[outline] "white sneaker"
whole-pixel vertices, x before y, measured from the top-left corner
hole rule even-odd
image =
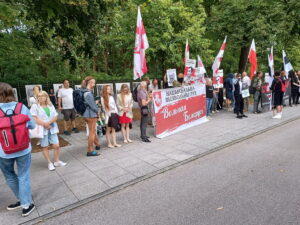
[[[68,164],[62,161],[57,161],[59,162],[54,162],[54,166],[57,167],[63,167],[67,165]]]
[[[53,164],[54,163],[49,163],[48,165],[48,169],[51,171],[55,170],[55,168]]]
[[[276,115],[271,118],[275,119],[281,119],[281,117],[280,113],[277,113]]]

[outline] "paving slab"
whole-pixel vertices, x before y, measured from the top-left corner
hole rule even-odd
[[[150,125],[147,129],[148,136],[151,136],[151,143],[144,143],[138,138],[140,137],[139,122],[134,122],[131,132],[131,138],[134,142],[129,144],[124,144],[122,136],[119,132],[117,138],[118,143],[122,144],[122,148],[117,148],[111,149],[107,148],[105,137],[99,138],[101,146],[101,156],[97,157],[86,157],[87,138],[84,132],[68,136],[62,135],[60,136],[72,144],[61,149],[61,159],[68,163],[67,167],[59,168],[51,172],[47,170],[47,163],[44,159],[42,153],[34,153],[32,156],[32,164],[31,173],[32,181],[33,199],[37,207],[36,211],[26,218],[21,218],[20,211],[9,212],[5,209],[7,205],[15,202],[15,198],[5,183],[4,177],[0,173],[0,210],[1,224],[19,224],[46,215],[57,210],[77,204],[90,197],[100,195],[117,187],[126,185],[126,183],[132,183],[147,175],[158,173],[162,169],[171,167],[176,164],[199,155],[207,153],[215,149],[262,131],[300,117],[300,107],[285,107],[282,120],[271,119],[273,113],[269,112],[256,115],[251,113],[247,113],[248,118],[240,120],[235,118],[235,115],[231,112],[223,111],[213,115],[211,121],[191,128],[162,139],[153,138],[154,130]]]

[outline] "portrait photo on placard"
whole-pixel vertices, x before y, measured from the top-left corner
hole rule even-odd
[[[26,93],[26,97],[28,106],[31,107],[34,102],[35,104],[36,100],[36,96],[34,94],[34,87],[39,86],[42,91],[42,85],[38,84],[40,85],[25,85]]]
[[[63,87],[63,84],[61,83],[59,84],[53,84],[53,88],[55,96],[59,95],[58,94],[59,89]]]
[[[96,84],[96,95],[98,96],[102,96],[102,90],[105,85],[110,85],[113,91],[113,83],[105,83],[103,84]]]
[[[126,83],[115,83],[116,89],[116,94],[119,94],[121,89],[121,87],[123,84],[127,84],[129,88],[129,90],[131,90],[130,87],[130,83],[128,82],[124,82]]]
[[[13,88],[13,89],[15,100],[16,101],[18,102],[19,101],[18,98],[18,93],[16,88]]]

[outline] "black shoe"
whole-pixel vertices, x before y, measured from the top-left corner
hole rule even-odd
[[[240,115],[239,116],[238,114],[236,118],[241,119],[244,117]]]
[[[249,117],[243,114],[242,117],[248,118],[246,117]]]
[[[73,128],[72,131],[72,132],[77,133],[79,133],[79,130],[77,128]]]
[[[95,146],[95,150],[100,150],[100,146]]]
[[[147,139],[151,138],[149,136],[145,136],[146,140]],[[144,139],[142,138],[144,137],[140,136],[141,139]]]
[[[263,112],[261,112],[261,111],[257,111],[258,114]]]
[[[21,206],[20,202],[16,202],[15,204],[10,204],[12,205],[7,206],[7,210],[9,210],[9,211],[21,208]]]
[[[151,142],[149,139],[145,138],[144,139],[143,137],[142,142],[146,142],[147,143]]]
[[[87,152],[87,156],[89,157],[90,156],[99,156],[100,154],[98,152],[94,151],[90,152]]]
[[[33,204],[31,204],[28,209],[24,209],[24,207],[22,211],[22,216],[25,217],[29,215],[35,208],[35,205]]]
[[[67,135],[71,135],[71,133],[70,132],[66,130],[65,132],[64,130],[64,134]]]

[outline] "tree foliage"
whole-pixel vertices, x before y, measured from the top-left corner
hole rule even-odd
[[[191,58],[196,58],[197,54],[201,56],[209,73],[211,65],[225,36],[228,35],[228,43],[221,67],[227,72],[243,71],[246,66],[248,52],[251,41],[254,37],[256,44],[260,70],[267,70],[267,54],[272,44],[275,49],[275,65],[279,70],[281,66],[281,50],[285,48],[293,66],[300,66],[299,48],[300,22],[297,14],[300,8],[300,2],[296,0],[157,0],[130,0],[124,1],[114,0],[9,0],[0,3],[0,79],[4,81],[26,83],[35,81],[46,82],[56,82],[66,77],[75,80],[79,80],[87,74],[94,74],[99,80],[132,79],[133,53],[135,34],[137,7],[141,6],[142,15],[150,46],[146,53],[149,73],[150,77],[162,77],[167,69],[175,67],[179,73],[183,70],[183,62],[185,42],[187,38],[190,44]]]

